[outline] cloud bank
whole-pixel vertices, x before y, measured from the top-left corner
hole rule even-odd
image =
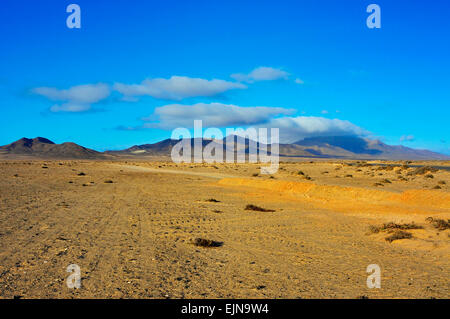
[[[282,70],[270,67],[259,67],[256,68],[248,74],[237,73],[231,75],[232,78],[240,82],[246,82],[250,83],[260,81],[268,81],[282,79],[287,79],[290,74]]]
[[[209,80],[198,78],[193,78],[182,76],[173,76],[168,79],[161,78],[147,79],[139,84],[126,84],[118,83],[114,84],[114,89],[124,95],[125,99],[134,98],[140,96],[151,96],[158,99],[179,100],[192,97],[205,97],[214,96],[232,89],[245,89],[248,87],[242,83],[238,83],[215,79]]]
[[[156,108],[154,113],[151,117],[142,119],[145,121],[149,121],[156,117],[159,121],[156,123],[146,123],[143,127],[151,128],[173,129],[179,127],[184,127],[189,128],[193,127],[194,120],[203,120],[203,127],[223,127],[250,126],[269,121],[273,117],[277,115],[285,115],[292,114],[295,110],[276,107],[266,107],[262,106],[246,107],[217,103],[198,103],[193,105],[171,104]]]
[[[411,142],[415,140],[415,139],[414,135],[403,135],[400,137],[400,141],[403,142]]]
[[[230,90],[239,89],[248,89],[247,85],[241,82],[253,83],[259,81],[268,81],[289,78],[289,73],[280,69],[262,66],[255,69],[248,74],[237,73],[230,76],[239,82],[216,79],[209,80],[200,78],[194,78],[183,76],[172,76],[168,79],[160,78],[146,79],[138,84],[133,84],[115,83],[112,88],[108,85],[103,83],[72,86],[68,89],[58,89],[54,87],[39,87],[32,90],[33,93],[43,96],[52,101],[62,102],[52,106],[49,111],[56,112],[85,112],[90,110],[92,105],[110,96],[112,90],[116,91],[122,94],[122,100],[127,101],[138,101],[140,96],[149,96],[160,99],[179,101],[187,98],[216,96]],[[294,81],[299,84],[304,83],[299,78]]]
[[[369,132],[350,122],[345,120],[335,119],[329,119],[321,117],[308,116],[299,116],[297,117],[284,117],[271,119],[268,123],[266,127],[279,128],[280,132],[280,142],[285,143],[292,143],[307,137],[320,136],[343,136],[350,135],[361,136],[368,135]]]
[[[49,109],[53,112],[84,112],[91,109],[91,105],[100,101],[106,98],[110,95],[111,91],[109,86],[102,83],[90,84],[74,86],[68,89],[61,90],[53,87],[41,87],[33,89],[32,92],[36,94],[44,97],[52,101],[58,101],[63,103],[54,105]]]
[[[171,130],[178,127],[192,128],[195,120],[202,120],[203,128],[212,127],[225,128],[250,127],[279,128],[281,143],[292,143],[307,137],[318,136],[341,136],[345,135],[364,136],[371,133],[348,121],[344,120],[310,116],[301,116],[295,117],[285,116],[292,114],[295,110],[286,108],[257,106],[253,107],[243,107],[235,105],[230,105],[218,103],[198,103],[193,105],[171,104],[156,108],[154,113],[149,117],[143,119],[146,123],[136,128],[126,128],[130,129],[158,128],[166,130]]]

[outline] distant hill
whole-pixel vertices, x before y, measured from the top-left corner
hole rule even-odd
[[[391,146],[376,140],[352,136],[329,136],[327,137],[310,137],[291,144],[279,144],[279,153],[281,157],[307,157],[356,159],[414,160],[450,160],[449,156],[425,150],[414,149],[402,146]],[[151,144],[136,145],[125,150],[98,152],[70,142],[60,144],[56,144],[46,138],[38,137],[33,139],[24,138],[5,146],[0,147],[0,156],[14,157],[16,155],[29,157],[75,159],[101,159],[127,157],[161,156],[166,157],[170,156],[172,147],[181,141],[168,139]],[[194,147],[195,140],[200,140],[203,148],[210,143],[221,143],[217,140],[205,139],[190,139],[191,147]],[[249,140],[245,139],[244,143],[235,143],[237,149],[243,150],[247,155],[249,148]],[[257,148],[261,147],[257,142]],[[268,149],[270,155],[270,145]]]
[[[419,150],[401,146],[392,146],[385,144],[378,140],[372,140],[364,138],[352,136],[331,136],[329,137],[316,137],[306,138],[292,144],[279,144],[279,154],[283,157],[310,157],[333,158],[358,159],[376,159],[399,160],[450,160],[449,156],[425,150]],[[152,144],[137,145],[125,150],[119,151],[112,151],[106,153],[120,155],[149,155],[170,156],[172,147],[181,140],[177,140],[167,139],[160,142]],[[245,143],[236,146],[240,149],[245,148],[248,154],[249,140],[245,138]],[[211,142],[212,140],[203,139],[202,143],[203,147]],[[193,147],[195,139],[191,139],[191,146]]]
[[[81,146],[74,143],[68,142],[60,144],[56,144],[48,139],[41,137],[37,137],[32,139],[27,138],[23,138],[8,145],[0,147],[0,154],[5,155],[20,155],[29,157],[50,158],[73,159],[98,159],[105,158],[105,155],[101,153]]]
[[[114,151],[107,151],[106,154],[121,155],[141,155],[170,156],[171,152],[173,146],[177,144],[180,140],[167,139],[153,144],[136,145],[124,150]],[[193,147],[194,140],[193,138],[191,143]],[[203,146],[207,144],[205,139],[205,143]]]
[[[450,160],[449,156],[425,150],[414,149],[402,146],[394,146],[388,145],[378,140],[374,140],[352,136],[330,136],[328,137],[316,137],[306,138],[291,145],[299,146],[306,151],[317,156],[330,157],[358,158],[377,159],[402,160]],[[284,153],[280,149],[280,154]]]

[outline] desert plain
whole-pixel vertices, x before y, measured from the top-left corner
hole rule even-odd
[[[259,168],[266,164],[188,164],[176,164],[164,159],[120,161],[56,160],[21,160],[0,161],[0,298],[450,298],[450,165],[449,161],[417,162],[393,161],[309,160],[281,162],[278,172],[273,175],[262,175]],[[378,264],[381,270],[381,288],[367,288],[367,268],[370,264]],[[81,288],[69,289],[65,281],[70,274],[66,269],[71,264],[79,265],[81,272]]]

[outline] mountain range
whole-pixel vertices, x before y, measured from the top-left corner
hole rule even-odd
[[[279,151],[280,157],[306,158],[315,158],[372,159],[401,160],[450,160],[449,156],[426,150],[413,149],[408,147],[388,145],[378,140],[374,140],[353,136],[321,136],[307,138],[291,144],[279,144]],[[138,158],[148,156],[170,156],[172,147],[181,140],[168,139],[151,144],[136,145],[123,150],[100,152],[69,142],[57,144],[48,139],[41,137],[37,137],[32,139],[24,138],[7,145],[0,147],[0,157],[14,158],[19,157],[27,157],[65,159],[112,159],[124,157]],[[249,145],[249,140],[245,138],[244,143],[235,143],[236,148],[248,153]],[[218,144],[222,141],[202,139],[202,148],[211,142]],[[193,148],[194,139],[189,140]]]
[[[94,150],[86,148],[71,142],[68,142],[60,144],[56,144],[50,140],[42,137],[37,137],[32,139],[27,138],[23,138],[8,145],[2,146],[0,148],[0,156],[14,157],[14,155],[24,157],[52,158],[71,159],[100,159],[105,158],[105,155]]]

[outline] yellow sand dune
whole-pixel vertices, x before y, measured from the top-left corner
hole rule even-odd
[[[422,214],[439,213],[450,213],[450,193],[437,190],[408,190],[401,193],[396,193],[383,190],[369,189],[357,187],[348,187],[329,185],[318,185],[312,182],[297,182],[265,180],[259,180],[244,178],[225,178],[217,182],[221,185],[228,186],[242,186],[255,188],[283,194],[294,200],[308,201],[319,207],[348,212],[371,212],[418,213]]]

